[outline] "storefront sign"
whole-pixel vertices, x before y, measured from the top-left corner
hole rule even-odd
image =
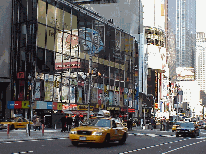
[[[37,101],[37,104],[36,109],[47,109],[47,102],[41,101]]]
[[[18,72],[17,75],[17,79],[25,78],[24,77],[24,72]]]
[[[120,107],[107,107],[107,110],[120,110]]]
[[[14,109],[14,105],[15,101],[8,101],[7,104],[7,109]]]
[[[62,110],[77,110],[77,104],[63,104],[62,106]]]
[[[44,102],[47,103],[47,109],[51,109],[52,111],[53,107],[53,102]]]
[[[15,101],[14,105],[14,109],[21,109],[22,107],[22,101]]]
[[[57,108],[57,110],[62,110],[62,103],[58,103]]]
[[[77,108],[79,110],[88,110],[88,105],[78,105]],[[94,106],[90,106],[90,110],[91,112],[94,108]]]
[[[58,103],[57,102],[53,102],[53,110],[57,110],[57,105]]]
[[[135,112],[135,109],[128,108],[128,112],[131,113]]]
[[[28,109],[29,107],[29,101],[22,101],[22,109]]]

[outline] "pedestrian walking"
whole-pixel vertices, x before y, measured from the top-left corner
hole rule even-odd
[[[67,126],[66,121],[66,116],[64,116],[61,118],[62,128],[61,132],[65,132],[66,130],[66,124]]]
[[[68,130],[69,131],[70,131],[72,127],[72,124],[73,120],[71,116],[69,115],[67,118],[67,124],[68,128],[67,126]]]
[[[75,127],[79,127],[79,121],[80,119],[78,115],[76,115],[75,120]]]

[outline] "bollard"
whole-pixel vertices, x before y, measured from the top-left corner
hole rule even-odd
[[[7,137],[9,137],[9,128],[10,124],[7,124]]]
[[[42,136],[44,136],[44,124],[42,124]]]
[[[55,131],[56,129],[56,123],[55,125]]]
[[[28,123],[26,126],[26,134],[28,134]]]

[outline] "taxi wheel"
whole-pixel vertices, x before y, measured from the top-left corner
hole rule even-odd
[[[119,142],[119,144],[124,144],[126,141],[126,133],[125,133],[122,138]]]
[[[72,141],[72,143],[74,146],[78,146],[79,143],[76,141]]]

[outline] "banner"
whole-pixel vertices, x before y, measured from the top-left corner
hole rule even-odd
[[[44,85],[45,89],[44,92],[45,90],[45,99],[43,100],[48,101],[52,101],[53,99],[53,81],[46,81]]]
[[[40,89],[41,85],[41,82],[36,82],[35,93],[35,100],[36,100],[40,99],[40,95],[41,93]]]
[[[78,91],[77,102],[81,104],[82,104],[82,87],[78,87]]]
[[[113,99],[114,95],[113,91],[109,91],[109,105],[113,105]]]

